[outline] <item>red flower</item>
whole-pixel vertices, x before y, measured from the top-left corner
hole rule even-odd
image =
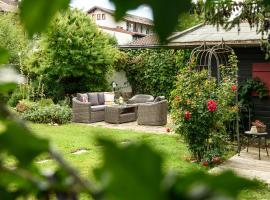
[[[175,99],[176,101],[180,101],[180,97],[178,96],[176,96]]]
[[[189,111],[186,111],[185,114],[185,118],[186,120],[190,120],[191,115]]]
[[[231,88],[234,93],[237,89],[237,86],[236,85],[232,85]]]
[[[204,161],[203,160],[202,165],[206,167],[210,165],[209,164],[208,161]]]
[[[217,103],[213,100],[209,100],[207,103],[207,107],[210,112],[215,112],[213,111],[217,110]]]
[[[212,158],[212,162],[216,164],[219,164],[221,162],[221,158],[217,156],[216,156]]]

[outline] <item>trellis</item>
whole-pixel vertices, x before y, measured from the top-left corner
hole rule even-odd
[[[199,71],[203,69],[207,69],[208,71],[208,77],[212,77],[212,76],[216,77],[217,81],[217,83],[220,83],[222,77],[221,76],[220,69],[219,69],[221,65],[226,66],[228,66],[229,56],[233,54],[235,52],[232,48],[225,44],[224,40],[222,39],[221,43],[218,44],[211,47],[205,44],[207,43],[205,41],[201,46],[197,47],[192,50],[190,58],[190,62],[194,67],[195,65],[195,70]],[[239,124],[239,114],[237,111],[236,118],[236,127],[235,127],[238,145],[238,149],[237,150],[239,156],[241,147],[240,145]],[[238,104],[238,93],[236,93],[236,95],[235,100],[237,106]],[[236,80],[238,80],[238,71],[236,74]]]

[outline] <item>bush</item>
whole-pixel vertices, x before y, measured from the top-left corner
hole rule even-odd
[[[43,106],[37,105],[35,106],[31,109],[29,109],[22,113],[21,117],[25,120],[31,121],[37,123],[51,123],[64,124],[70,122],[71,118],[71,110],[68,106],[64,106],[56,105],[53,104],[48,106]]]
[[[79,92],[94,91],[102,91],[106,90],[109,84],[107,82],[106,75],[110,70],[115,61],[115,55],[119,53],[118,49],[113,47],[111,38],[106,34],[100,31],[95,23],[91,21],[91,18],[84,13],[77,10],[70,10],[65,13],[59,14],[51,24],[46,35],[43,35],[39,50],[29,57],[28,67],[32,73],[31,76],[36,77],[43,75],[44,90],[47,96],[53,98],[53,100],[62,100],[66,95],[70,96],[75,93]]]
[[[16,108],[17,112],[21,112],[22,113],[28,111],[26,110],[30,110],[34,108],[37,104],[34,102],[27,100],[20,100],[18,104],[17,103]]]
[[[55,103],[53,101],[52,99],[42,99],[37,102],[39,106],[44,107],[49,106]]]
[[[189,67],[182,69],[177,78],[176,84],[176,88],[172,93],[172,116],[176,128],[176,132],[184,136],[184,138],[188,145],[189,149],[198,161],[205,159],[209,162],[209,155],[214,156],[221,156],[226,152],[227,148],[228,134],[226,130],[226,123],[235,120],[235,114],[238,110],[235,99],[237,90],[236,81],[237,62],[235,56],[230,56],[230,65],[225,67],[220,67],[222,80],[218,85],[216,78],[208,78],[208,72],[204,70],[199,72]]]
[[[26,54],[30,43],[24,31],[22,26],[19,24],[19,20],[17,15],[12,13],[1,13],[0,11],[0,47],[6,48],[9,52],[10,56],[9,59],[9,63],[14,65],[19,66],[20,62],[20,55],[22,58]]]
[[[8,105],[12,107],[16,107],[16,106],[19,102],[19,101],[24,99],[25,97],[25,95],[21,92],[22,91],[18,88],[14,90],[9,99],[7,103]]]
[[[150,94],[154,96],[165,96],[168,98],[170,97],[170,93],[174,88],[174,83],[176,79],[176,76],[180,69],[187,61],[189,56],[189,52],[184,50],[178,51],[161,49],[159,50],[129,50],[126,52],[128,56],[128,62],[125,69],[129,83],[130,83],[135,94],[142,93]]]

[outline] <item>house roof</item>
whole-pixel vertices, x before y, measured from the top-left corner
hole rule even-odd
[[[229,45],[235,47],[245,47],[254,46],[252,47],[260,46],[262,35],[256,31],[256,28],[250,28],[249,23],[240,23],[240,30],[238,30],[238,27],[235,27],[230,30],[226,31],[225,29],[221,27],[218,30],[216,26],[200,24],[182,32],[173,33],[168,39],[168,43],[165,45],[161,45],[158,41],[156,35],[150,35],[132,42],[127,45],[120,47],[125,48],[155,48],[159,47],[180,48],[192,48],[200,45],[205,41],[209,45],[215,45],[219,43],[223,40]]]
[[[14,0],[0,0],[0,11],[7,12],[16,12],[18,3],[18,1]]]
[[[126,14],[126,15],[123,19],[127,21],[139,23],[152,26],[154,25],[153,20],[147,18],[141,17],[134,15],[130,14]],[[109,9],[97,6],[95,6],[91,8],[86,12],[89,13],[90,13],[98,9],[103,11],[104,12],[108,13],[112,15],[114,15],[114,12],[116,11]]]

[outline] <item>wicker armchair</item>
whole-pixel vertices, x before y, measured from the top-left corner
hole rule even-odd
[[[138,107],[138,125],[147,125],[158,126],[162,126],[167,124],[168,103],[167,101],[168,100],[161,100],[161,101],[149,103],[139,104]]]
[[[107,106],[103,105],[91,106],[92,105],[88,102],[86,103],[79,101],[77,97],[74,97],[72,100],[72,107],[73,115],[72,120],[73,122],[88,123],[92,123],[102,121],[104,121],[105,115],[105,107]]]
[[[134,96],[130,99],[129,99],[127,103],[130,104],[136,104],[141,103],[152,102],[154,101],[154,97],[150,95],[143,94],[139,94]]]

